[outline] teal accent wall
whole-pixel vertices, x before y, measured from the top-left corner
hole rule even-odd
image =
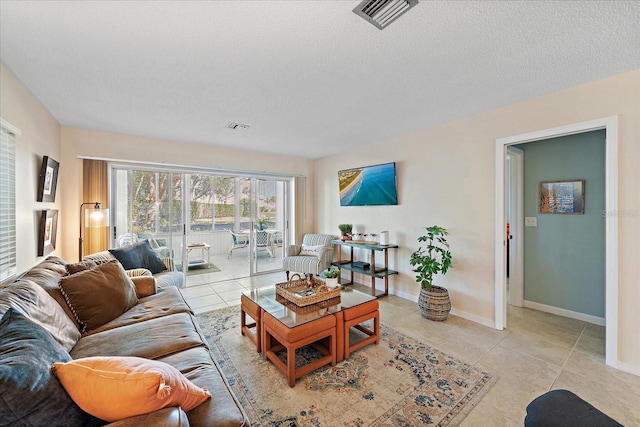
[[[517,145],[524,153],[524,217],[537,217],[537,227],[524,227],[524,296],[525,300],[599,317],[605,317],[605,130],[601,130]],[[585,179],[585,214],[538,214],[538,186],[540,181],[574,180]]]

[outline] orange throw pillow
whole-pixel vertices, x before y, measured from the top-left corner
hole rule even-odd
[[[179,406],[186,412],[196,407],[211,397],[210,392],[205,388],[198,387],[182,375],[180,371],[166,363],[137,357],[89,357],[74,360],[66,363],[53,363],[53,371],[67,392],[76,404],[86,412],[105,421],[113,422],[130,417],[149,413],[166,407]]]

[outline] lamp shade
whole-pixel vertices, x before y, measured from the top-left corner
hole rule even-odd
[[[109,208],[99,208],[89,207],[85,208],[84,217],[84,223],[85,227],[105,227],[109,225]]]

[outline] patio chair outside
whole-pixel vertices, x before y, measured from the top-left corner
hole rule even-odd
[[[228,252],[228,259],[234,250],[238,249],[247,248],[249,245],[249,235],[245,233],[239,233],[234,229],[230,229],[229,231],[232,237],[232,245]]]
[[[269,253],[271,258],[275,258],[275,252],[273,246],[272,237],[272,233],[266,231],[260,230],[256,230],[256,251],[263,250],[267,250]]]

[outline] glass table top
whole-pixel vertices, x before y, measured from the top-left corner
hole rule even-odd
[[[306,306],[300,307],[289,301],[276,293],[275,285],[271,285],[245,291],[242,293],[265,311],[273,316],[289,328],[292,328],[320,318],[376,299],[372,296],[345,286],[342,287],[339,298],[337,297]]]

